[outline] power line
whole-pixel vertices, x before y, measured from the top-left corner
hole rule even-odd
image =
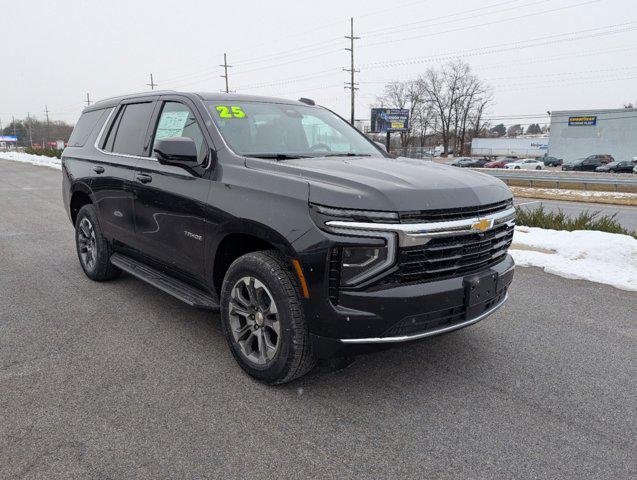
[[[345,49],[345,50],[350,52],[350,69],[343,68],[343,71],[350,72],[350,78],[349,85],[346,84],[345,88],[350,90],[351,98],[351,118],[350,122],[352,126],[354,126],[355,116],[355,93],[357,89],[355,81],[355,74],[360,71],[355,69],[354,54],[354,41],[361,38],[354,36],[354,20],[352,16],[350,19],[350,35],[344,37],[350,40],[350,47]]]
[[[515,20],[541,15],[578,7],[598,2],[602,0],[589,0],[579,3],[561,7],[520,15],[478,24],[441,31],[434,32],[410,37],[403,37],[399,39],[389,40],[385,40],[380,42],[364,44],[363,46],[368,47],[380,45],[385,45],[417,39],[462,31],[480,27],[493,25]]]
[[[404,65],[424,63],[449,59],[470,57],[504,52],[505,51],[517,50],[565,42],[569,42],[609,35],[629,32],[637,29],[637,20],[625,23],[609,25],[608,26],[556,34],[528,39],[491,45],[421,57],[412,57],[396,60],[374,62],[362,65],[367,69],[389,68]],[[562,38],[560,37],[579,36],[579,38]]]
[[[513,6],[508,8],[500,9],[495,12],[475,13],[487,10],[491,10],[502,6],[520,2],[522,0],[509,0],[480,7],[444,15],[393,26],[376,29],[369,31],[362,32],[362,35],[366,38],[391,34],[395,34],[399,28],[401,34],[405,33],[403,32],[423,28],[419,26],[425,23],[427,27],[442,25],[479,17],[491,15],[535,5],[549,2],[552,0],[540,0],[521,5]],[[457,18],[468,14],[472,14],[465,18]],[[443,22],[435,22],[438,20],[450,19]],[[403,28],[405,27],[414,27],[412,28]]]

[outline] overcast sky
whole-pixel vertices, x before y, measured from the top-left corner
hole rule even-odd
[[[193,91],[219,91],[223,86],[220,66],[226,51],[230,65],[230,89],[242,93],[273,95],[289,98],[310,97],[348,117],[349,93],[342,88],[348,74],[340,69],[349,66],[349,54],[346,50],[350,16],[355,17],[356,51],[359,84],[356,118],[369,118],[369,112],[385,81],[412,79],[429,67],[440,67],[448,58],[460,56],[493,88],[495,100],[488,114],[493,117],[519,117],[520,124],[547,119],[530,117],[550,110],[606,108],[621,108],[624,103],[637,101],[637,0],[364,0],[307,2],[299,0],[246,1],[144,0],[83,1],[79,0],[19,0],[4,5],[2,18],[3,48],[0,81],[0,119],[5,126],[12,118],[31,114],[41,118],[47,104],[52,118],[74,122],[83,107],[87,91],[93,99],[147,90],[151,71],[160,88]],[[504,118],[504,123],[514,123],[517,119]]]

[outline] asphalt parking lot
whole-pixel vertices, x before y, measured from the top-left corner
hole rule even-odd
[[[61,205],[60,171],[0,160],[0,478],[58,479],[261,478],[609,478],[636,478],[635,337],[637,295],[602,285],[559,278],[535,269],[518,268],[508,304],[489,319],[462,331],[358,359],[346,370],[334,371],[324,365],[294,383],[278,388],[265,387],[244,375],[231,356],[222,337],[217,316],[198,311],[127,275],[112,283],[93,283],[83,275],[75,254],[72,228]]]

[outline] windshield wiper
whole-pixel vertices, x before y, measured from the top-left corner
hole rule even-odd
[[[327,157],[352,157],[367,156],[371,156],[371,154],[365,154],[359,153],[348,152],[344,153],[329,153],[322,156]]]
[[[308,155],[291,154],[273,153],[265,153],[261,154],[249,154],[245,155],[246,157],[255,158],[269,159],[284,160],[293,159],[308,158],[312,158],[312,156]]]

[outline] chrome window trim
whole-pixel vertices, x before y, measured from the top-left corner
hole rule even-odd
[[[98,136],[95,142],[94,146],[96,150],[103,154],[112,156],[129,158],[138,159],[148,159],[151,157],[146,157],[134,155],[124,154],[114,152],[110,152],[106,151],[99,147],[100,143],[105,132],[105,130],[111,119],[114,113],[118,110],[118,106],[112,108],[112,110],[102,127]]]
[[[409,246],[426,244],[432,237],[449,236],[466,233],[481,233],[481,231],[472,229],[472,225],[485,220],[490,221],[490,226],[486,231],[490,230],[496,226],[503,224],[514,225],[515,221],[515,208],[511,208],[483,216],[451,221],[399,224],[360,222],[333,220],[326,222],[326,226],[333,230],[338,229],[341,234],[345,230],[354,234],[358,231],[394,232],[398,234],[400,246]]]
[[[390,343],[399,343],[434,336],[453,331],[476,323],[490,315],[503,306],[508,299],[508,294],[506,294],[503,300],[487,311],[477,317],[458,324],[429,331],[417,334],[411,335],[388,337],[354,338],[356,339],[340,339],[340,342],[347,344],[367,344]]]

